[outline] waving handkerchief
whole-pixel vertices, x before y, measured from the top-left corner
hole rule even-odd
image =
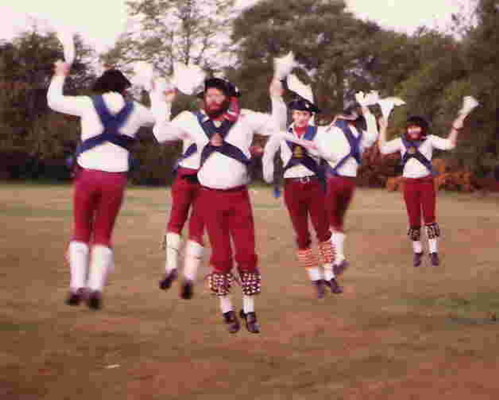
[[[75,52],[74,33],[66,29],[59,29],[56,35],[61,44],[62,44],[64,56],[64,61],[69,64],[73,64],[75,57]]]
[[[479,105],[479,103],[474,97],[470,96],[465,96],[463,99],[463,104],[461,109],[459,112],[460,115],[468,115],[475,108]]]
[[[153,66],[149,63],[143,61],[139,61],[134,64],[133,71],[134,69],[134,75],[131,80],[133,85],[138,86],[143,88],[147,91],[151,91],[152,87],[152,83],[154,78],[154,70]]]
[[[282,57],[274,58],[274,77],[277,79],[282,80],[286,78],[297,65],[294,56],[293,52],[289,52],[289,53]]]
[[[206,74],[199,66],[193,65],[186,65],[182,63],[176,62],[174,65],[174,73],[172,81],[174,86],[183,93],[187,95],[193,95],[198,93],[203,90],[203,85],[206,78]]]
[[[297,75],[291,74],[287,76],[287,85],[289,90],[295,93],[301,97],[313,103],[314,102],[312,89],[310,85],[306,85],[298,79]]]
[[[372,91],[368,93],[367,94],[362,91],[355,93],[355,99],[361,106],[365,106],[366,107],[372,105],[377,104],[379,99],[379,96],[377,91]]]
[[[395,106],[398,106],[406,104],[405,101],[400,98],[394,97],[386,97],[388,98],[380,99],[379,98],[378,103],[381,109],[382,114],[385,119],[388,119],[391,112]]]

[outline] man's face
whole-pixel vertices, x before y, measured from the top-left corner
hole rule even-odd
[[[421,136],[422,132],[422,128],[420,126],[416,125],[409,125],[407,128],[407,133],[410,139],[413,140],[418,140]]]
[[[292,118],[295,125],[295,126],[299,127],[303,127],[308,125],[312,115],[309,111],[296,110],[292,110]]]
[[[219,89],[215,88],[208,88],[204,96],[204,101],[206,110],[208,113],[220,111],[226,104],[227,98],[223,91]]]

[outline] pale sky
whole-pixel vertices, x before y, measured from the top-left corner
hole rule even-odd
[[[64,27],[80,33],[86,42],[101,52],[112,46],[118,35],[126,30],[127,25],[126,0],[89,0],[79,1],[57,0],[2,0],[0,7],[0,39],[10,39],[30,25],[35,18],[42,28],[49,27]],[[470,11],[475,0],[346,0],[348,8],[360,18],[373,20],[384,27],[411,33],[421,24],[431,28],[449,26],[451,14],[459,11],[461,6]],[[236,0],[238,8],[243,8],[252,4],[259,0]]]

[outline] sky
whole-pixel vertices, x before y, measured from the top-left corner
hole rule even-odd
[[[127,16],[125,0],[89,0],[70,2],[66,0],[2,0],[0,7],[0,39],[10,39],[32,24],[35,19],[41,28],[65,28],[81,33],[85,41],[100,53],[111,47],[119,35],[127,29]],[[418,26],[423,25],[433,28],[443,28],[449,25],[451,13],[459,12],[461,7],[470,11],[475,0],[346,0],[347,8],[360,18],[373,20],[384,27],[403,32],[412,33]],[[240,9],[250,6],[259,0],[236,0],[236,6]]]

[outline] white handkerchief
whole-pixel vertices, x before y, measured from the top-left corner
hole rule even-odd
[[[312,89],[310,85],[306,85],[297,78],[295,74],[291,74],[287,76],[287,85],[289,90],[297,94],[303,98],[313,103],[314,102],[313,97],[313,93]]]
[[[380,106],[382,114],[385,119],[388,119],[391,112],[395,106],[405,105],[405,101],[399,98],[395,97],[387,97],[389,98],[380,99],[379,98],[378,103]]]
[[[62,45],[64,54],[64,59],[66,63],[70,64],[74,63],[75,55],[74,33],[66,29],[59,29],[56,34],[58,39]]]
[[[459,114],[463,114],[467,115],[468,114],[475,108],[479,105],[479,103],[474,97],[470,96],[465,96],[463,99],[463,104]]]
[[[152,64],[143,61],[139,61],[134,64],[133,71],[134,69],[134,75],[131,80],[133,85],[141,87],[150,92],[152,88],[152,84],[154,77],[154,69]]]
[[[203,89],[204,82],[206,78],[206,74],[199,66],[195,65],[185,65],[185,64],[176,62],[174,65],[174,73],[172,81],[174,86],[183,93],[187,95],[193,95],[198,93],[202,91]]]
[[[297,65],[294,57],[294,53],[290,51],[289,53],[282,57],[274,58],[274,78],[281,80],[286,78]]]

